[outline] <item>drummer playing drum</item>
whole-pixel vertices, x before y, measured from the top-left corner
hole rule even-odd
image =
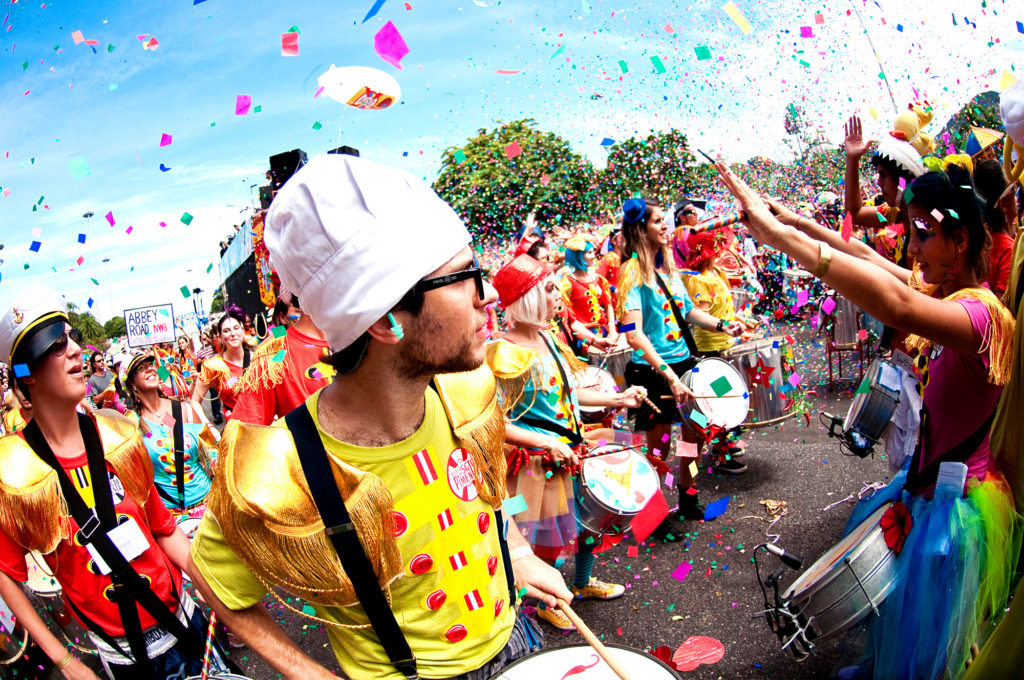
[[[562,293],[573,336],[584,348],[583,357],[588,349],[608,350],[616,347],[618,336],[615,321],[613,299],[609,283],[603,276],[590,270],[596,259],[596,250],[593,244],[578,235],[565,243],[565,263],[570,271],[562,277],[561,284]]]
[[[842,252],[833,232],[818,228],[812,231],[828,235],[819,240],[796,229],[801,218],[774,200],[763,200],[721,162],[715,165],[726,187],[742,203],[752,235],[763,243],[786,253],[854,304],[887,325],[912,333],[904,345],[918,353],[915,368],[923,401],[919,439],[913,458],[886,488],[865,499],[854,510],[847,527],[853,527],[886,503],[897,501],[880,522],[896,531],[887,531],[887,545],[898,553],[896,584],[872,620],[869,648],[856,677],[895,678],[958,677],[989,617],[1004,608],[1018,555],[1020,518],[1015,512],[1008,484],[991,460],[988,443],[993,414],[1011,371],[1015,320],[983,284],[989,240],[968,172],[956,165],[917,177],[904,192],[910,222],[909,253],[916,263],[913,271],[875,264],[872,259]],[[946,462],[961,470],[955,477],[939,469]]]
[[[508,491],[510,498],[521,494],[528,508],[513,517],[538,557],[551,563],[575,551],[575,573],[571,590],[577,598],[614,599],[624,594],[623,585],[606,583],[590,577],[600,537],[578,527],[572,475],[585,448],[579,404],[594,406],[637,407],[645,390],[637,386],[620,393],[609,394],[579,387],[576,375],[583,365],[550,331],[542,330],[553,316],[559,289],[549,267],[527,255],[519,255],[499,270],[492,281],[511,328],[503,338],[487,345],[487,363],[498,380],[499,391],[506,414],[506,443],[511,450],[508,462]],[[562,611],[540,605],[537,615],[560,630],[572,630],[574,626]],[[611,430],[597,430],[586,435],[592,441],[613,439]]]
[[[679,378],[696,362],[689,347],[687,321],[701,328],[739,336],[744,328],[740,322],[717,318],[694,306],[681,280],[668,245],[670,232],[661,207],[641,199],[629,199],[623,206],[623,232],[626,252],[632,256],[621,267],[617,291],[620,333],[625,335],[634,352],[625,374],[627,383],[646,388],[652,403],[669,406],[673,397],[678,404],[695,396]],[[676,408],[653,408],[645,402],[634,411],[635,430],[647,432],[648,456],[668,457],[671,424],[681,421]],[[704,508],[698,501],[694,479],[686,465],[681,465],[676,483],[679,493],[679,517],[684,520],[704,519]],[[667,518],[656,532],[656,536],[678,540],[684,535]]]
[[[733,236],[727,233],[725,227],[692,233],[689,239],[690,254],[686,262],[686,268],[697,273],[687,273],[684,278],[686,289],[697,309],[729,322],[738,320],[748,330],[756,326],[755,322],[738,319],[734,306],[727,274],[715,264],[717,258],[726,249]],[[735,458],[743,454],[743,448],[738,445],[738,429],[716,435],[711,442],[712,466],[715,471],[727,474],[738,474],[747,471],[747,466]],[[735,345],[735,338],[727,333],[702,329],[698,327],[693,330],[693,337],[701,357],[721,357],[724,351]]]

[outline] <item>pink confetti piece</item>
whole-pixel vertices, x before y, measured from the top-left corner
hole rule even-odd
[[[245,115],[249,112],[251,104],[251,95],[237,95],[236,98],[235,115]]]
[[[389,20],[377,33],[374,37],[374,49],[381,58],[398,69],[402,69],[401,59],[409,53],[409,48],[393,23]]]
[[[320,96],[321,92],[322,94],[325,88],[322,86],[318,88],[313,97],[314,99]]]
[[[505,75],[511,75],[518,74],[522,71],[516,70],[497,69],[495,73]]]
[[[505,154],[508,159],[512,159],[516,157],[522,153],[522,150],[518,142],[513,141],[505,147]]]
[[[685,561],[678,565],[671,575],[671,576],[682,583],[687,577],[692,569],[692,564]]]
[[[299,34],[295,32],[281,33],[281,57],[292,57],[299,56]]]
[[[83,34],[80,30],[77,30],[72,33],[72,37],[75,45],[80,44],[85,41]]]
[[[801,376],[797,373],[794,373],[789,377],[788,382],[795,388],[802,380]]]
[[[813,38],[813,31],[812,27],[808,26],[803,26],[800,30],[801,38]]]
[[[847,212],[843,220],[841,234],[844,241],[849,242],[852,234],[853,219],[851,213]]]
[[[115,225],[115,221],[112,212],[112,210],[105,215],[105,217],[111,227]]]
[[[172,136],[168,134],[163,133],[161,137],[160,146],[162,147],[170,145],[172,142]]]

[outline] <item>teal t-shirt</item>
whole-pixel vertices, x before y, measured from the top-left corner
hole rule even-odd
[[[177,481],[174,457],[172,428],[163,423],[155,423],[146,419],[149,433],[143,440],[153,463],[155,484],[161,492],[161,498],[166,506],[175,510],[178,502],[167,499],[177,499]],[[209,493],[212,481],[198,461],[198,439],[205,425],[201,423],[185,422],[183,428],[185,461],[184,462],[184,507],[190,507],[203,501]],[[188,405],[182,410],[187,413]]]
[[[520,420],[523,416],[562,427],[575,432],[580,428],[580,413],[577,392],[577,381],[566,363],[565,359],[560,354],[559,359],[570,385],[564,384],[552,354],[546,349],[537,350],[534,369],[539,361],[539,370],[534,370],[532,374],[540,376],[540,385],[536,384],[532,377],[528,379],[520,399],[513,405],[508,413],[509,420],[516,425],[531,431],[550,435],[557,434],[550,429]],[[550,342],[552,339],[550,333],[544,332]],[[506,339],[497,342],[508,342]]]
[[[647,336],[656,352],[666,363],[671,364],[683,361],[690,357],[690,353],[673,313],[668,299],[656,283],[650,284],[644,283],[631,288],[627,294],[623,312],[642,311],[642,332]],[[678,273],[674,274],[670,277],[660,273],[684,318],[694,306]],[[632,362],[650,365],[639,352],[633,351]]]

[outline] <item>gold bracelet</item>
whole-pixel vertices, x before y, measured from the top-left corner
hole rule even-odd
[[[817,266],[813,272],[813,275],[817,278],[821,279],[827,272],[830,266],[832,258],[832,250],[828,243],[821,241],[819,244],[819,260]]]
[[[55,667],[59,670],[63,670],[70,666],[76,658],[70,651],[67,651],[65,655],[60,659],[54,663]]]

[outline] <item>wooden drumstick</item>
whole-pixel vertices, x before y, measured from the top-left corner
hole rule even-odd
[[[564,600],[558,599],[558,606],[566,615],[585,639],[598,654],[618,676],[622,680],[631,680],[631,676],[617,659],[613,657],[600,640],[586,625]]]
[[[742,398],[746,395],[738,394],[733,395],[693,395],[692,399],[713,399],[736,398]],[[664,395],[659,398],[664,399],[674,399],[674,395]]]

